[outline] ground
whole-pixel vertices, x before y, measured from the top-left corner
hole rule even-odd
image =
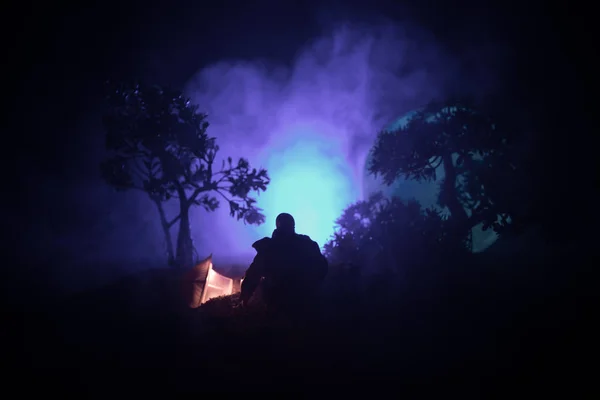
[[[568,251],[561,258],[555,254],[519,263],[505,264],[503,270],[489,260],[482,259],[460,272],[386,293],[380,286],[364,285],[352,295],[330,285],[322,300],[320,318],[304,328],[268,321],[258,304],[246,309],[235,308],[236,296],[212,300],[194,311],[178,301],[178,273],[151,271],[84,294],[13,316],[12,329],[3,342],[11,344],[12,368],[10,373],[63,388],[94,390],[101,388],[147,387],[148,383],[177,391],[192,390],[201,392],[210,388],[219,391],[285,388],[286,383],[301,387],[320,384],[335,385],[340,393],[351,384],[373,381],[395,384],[449,380],[475,386],[501,383],[504,387],[560,377],[565,384],[568,371],[583,370],[581,360],[592,356],[586,338],[594,337],[585,320],[591,307],[586,292],[574,292],[573,274],[564,274],[562,267],[567,259],[574,267],[584,260],[576,261]]]

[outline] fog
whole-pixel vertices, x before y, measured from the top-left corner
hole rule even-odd
[[[290,212],[296,219],[297,231],[309,235],[322,246],[333,232],[334,222],[348,204],[364,197],[363,172],[367,154],[378,131],[401,115],[441,95],[457,72],[458,63],[443,52],[425,32],[391,25],[372,27],[361,25],[343,24],[300,50],[291,66],[279,65],[263,61],[223,61],[200,70],[187,84],[186,93],[208,114],[210,134],[218,138],[222,156],[247,157],[254,166],[267,168],[272,179],[267,191],[258,197],[258,206],[264,210],[268,222],[259,227],[245,226],[228,216],[228,206],[212,214],[199,210],[193,215],[197,247],[203,254],[214,253],[216,261],[249,263],[253,255],[252,242],[271,233],[276,215],[281,212]]]
[[[297,231],[309,235],[322,246],[333,232],[334,222],[345,206],[366,196],[363,179],[366,156],[378,131],[406,113],[458,89],[485,91],[492,75],[485,62],[468,68],[469,84],[465,82],[465,56],[452,56],[426,31],[414,26],[352,24],[347,22],[325,30],[321,36],[299,48],[294,59],[282,65],[270,60],[225,60],[203,67],[188,80],[184,90],[208,117],[210,135],[216,137],[221,150],[217,159],[247,157],[253,167],[267,167],[272,180],[267,190],[258,197],[258,206],[264,210],[267,220],[263,226],[248,226],[230,217],[225,203],[213,214],[198,208],[191,211],[192,236],[199,258],[212,253],[216,269],[226,269],[234,265],[244,268],[253,258],[252,242],[273,232],[275,215],[289,211],[296,219]],[[77,126],[81,151],[74,160],[70,181],[50,181],[38,191],[54,201],[47,203],[44,217],[36,220],[38,236],[32,243],[34,257],[57,260],[60,268],[53,278],[63,287],[84,287],[97,284],[126,273],[148,268],[161,268],[166,266],[166,247],[155,206],[141,192],[115,192],[100,180],[98,163],[105,157],[99,112],[84,117]],[[413,186],[405,197],[431,196],[432,186]],[[177,203],[165,206],[172,217],[177,214]],[[176,224],[171,234],[178,234]]]

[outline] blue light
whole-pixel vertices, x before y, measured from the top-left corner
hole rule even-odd
[[[305,131],[292,136],[286,135],[285,142],[269,147],[268,153],[264,154],[265,166],[270,174],[271,182],[267,190],[258,197],[258,206],[263,209],[267,219],[266,223],[256,228],[257,232],[264,236],[270,236],[274,228],[276,216],[283,211],[292,214],[296,221],[296,232],[308,235],[322,247],[333,233],[335,220],[340,216],[345,207],[358,198],[358,189],[353,183],[351,170],[334,142],[323,141],[323,136],[317,136]]]

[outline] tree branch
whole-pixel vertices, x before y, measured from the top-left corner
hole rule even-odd
[[[431,168],[436,169],[441,165],[442,161],[442,158],[443,157],[439,156],[433,162],[429,162],[428,160],[428,164]],[[431,165],[436,162],[437,160],[437,165]]]
[[[168,222],[168,226],[169,228],[173,226],[179,219],[180,221],[181,215],[180,213],[179,215],[174,218],[171,222]]]
[[[233,168],[229,168],[229,169],[222,170],[217,172],[215,172],[213,176],[224,175],[224,177],[223,178],[227,176],[233,172]]]
[[[199,194],[203,192],[210,191],[211,189],[204,186],[200,186],[194,183],[190,182],[188,183],[194,187],[195,187],[195,189],[189,199],[190,202],[193,202]]]
[[[214,189],[216,190],[220,191],[219,190],[227,191],[230,189],[227,187],[222,186],[218,186]]]
[[[231,176],[231,172],[232,170],[229,171],[229,172],[225,174],[216,181],[216,183],[217,185],[225,181],[225,179]]]
[[[137,173],[139,178],[142,179],[149,178],[149,174],[148,172],[144,172],[144,170],[139,164],[140,159],[137,157],[133,157],[132,162],[133,160],[133,166],[134,166],[133,170]]]
[[[227,190],[223,188],[215,188],[215,191],[228,202],[229,202],[232,200],[230,199],[221,192],[221,190]]]

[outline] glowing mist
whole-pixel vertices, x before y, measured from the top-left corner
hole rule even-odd
[[[271,236],[277,213],[288,212],[296,218],[297,232],[309,235],[322,246],[334,232],[334,222],[347,205],[362,198],[364,165],[367,154],[378,131],[403,113],[436,97],[453,63],[441,54],[434,43],[415,34],[409,39],[406,31],[390,26],[367,27],[347,25],[312,43],[299,53],[291,68],[257,62],[222,62],[203,69],[189,82],[186,91],[207,115],[210,122],[209,134],[217,138],[221,150],[220,157],[247,157],[253,167],[266,167],[271,178],[269,188],[256,199],[267,217],[266,223],[260,227],[246,226],[230,217],[225,203],[214,214],[196,210],[193,215],[193,235],[200,255],[214,254],[216,263],[248,263],[255,254],[250,243],[264,236]]]

